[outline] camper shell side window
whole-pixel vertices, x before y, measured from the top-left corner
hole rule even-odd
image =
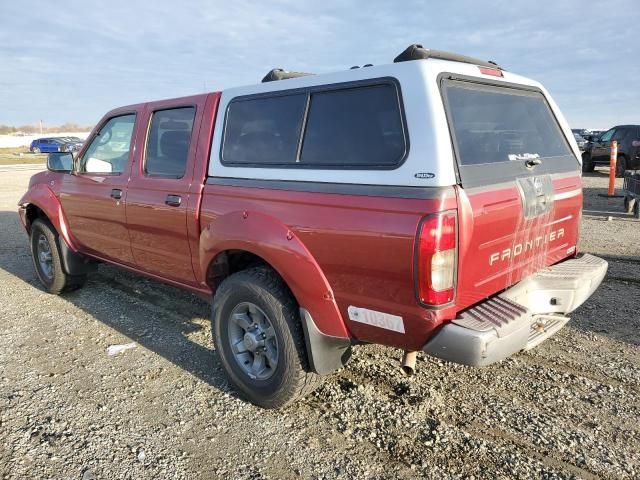
[[[238,97],[230,102],[226,111],[221,150],[221,163],[226,166],[249,167],[335,169],[394,169],[402,164],[407,155],[409,145],[400,87],[396,79],[385,78],[341,84],[320,86]]]

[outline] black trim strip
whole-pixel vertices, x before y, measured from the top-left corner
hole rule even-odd
[[[309,111],[311,103],[311,93],[308,92],[306,97],[305,106],[302,122],[299,133],[296,151],[295,164],[300,164],[301,160],[301,156],[303,144],[303,139],[305,134],[307,122],[308,122]],[[227,111],[230,109],[227,107]]]
[[[209,177],[205,184],[212,185],[242,187],[293,191],[313,193],[323,193],[382,197],[413,199],[437,199],[454,195],[452,187],[432,187],[410,186],[379,185],[340,183],[295,181],[289,180],[254,179],[227,177]]]

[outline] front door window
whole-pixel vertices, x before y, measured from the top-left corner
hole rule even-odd
[[[80,161],[79,173],[93,173],[112,174],[117,175],[123,173],[128,161],[135,120],[135,114],[129,114],[112,118],[106,122],[93,139]]]

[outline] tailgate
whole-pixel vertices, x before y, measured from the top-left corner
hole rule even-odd
[[[470,79],[443,79],[442,89],[457,162],[459,178],[458,196],[459,204],[459,256],[457,306],[464,308],[508,287],[546,266],[553,264],[575,253],[582,201],[580,165],[542,92],[532,87],[490,84]]]

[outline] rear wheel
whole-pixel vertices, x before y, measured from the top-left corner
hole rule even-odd
[[[278,275],[267,267],[255,267],[234,274],[224,280],[217,290],[214,297],[212,313],[212,329],[215,347],[227,376],[239,392],[251,402],[265,408],[279,408],[312,392],[321,383],[321,377],[309,370],[303,334],[296,302]]]
[[[636,201],[633,208],[633,212],[634,216],[636,219],[640,219],[640,201],[637,201],[636,199]]]
[[[624,156],[620,156],[617,158],[616,167],[616,177],[620,178],[625,176],[624,175],[624,174],[627,168],[627,164],[626,159]]]
[[[62,259],[59,244],[60,240],[57,233],[50,223],[41,219],[36,219],[31,226],[30,240],[35,272],[48,293],[59,294],[64,291],[74,290],[83,286],[86,281],[86,275],[70,275],[65,272],[62,263]]]
[[[626,213],[632,213],[635,205],[636,201],[633,197],[625,196],[624,201],[624,208]]]
[[[585,153],[582,157],[582,171],[585,172],[593,172],[595,168],[595,166],[589,154]]]

